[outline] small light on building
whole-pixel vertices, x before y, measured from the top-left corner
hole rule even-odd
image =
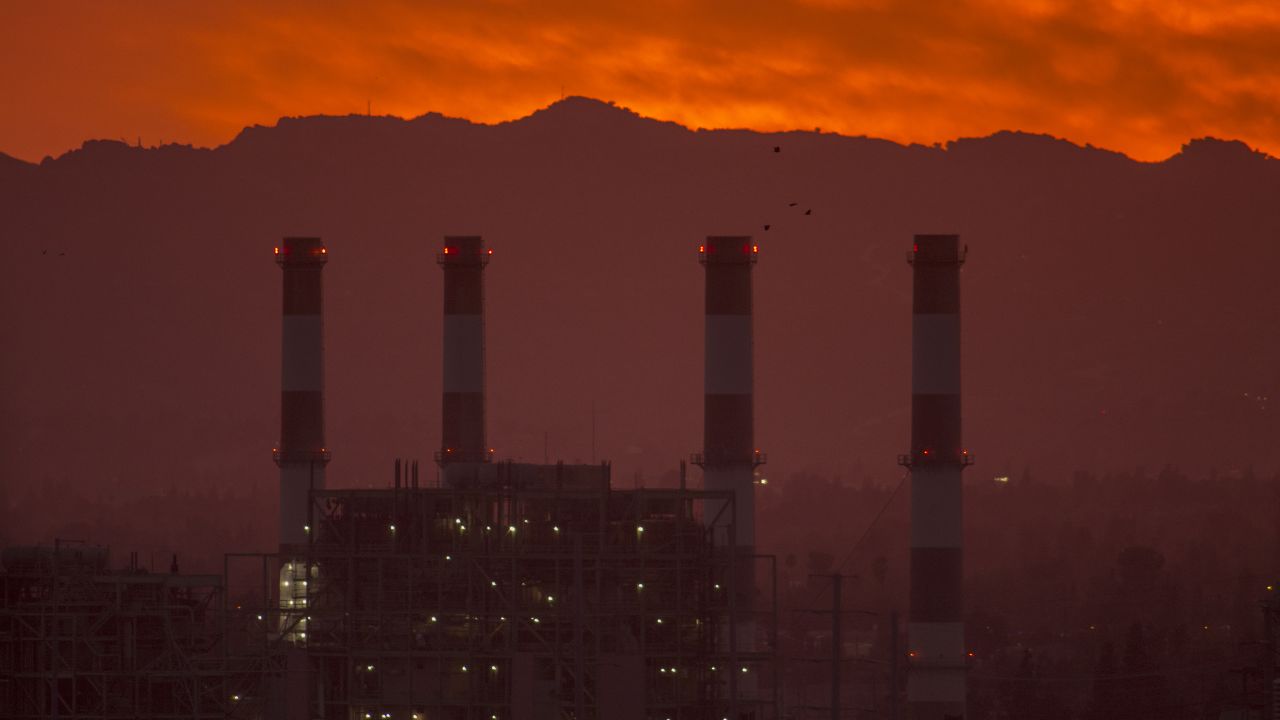
[[[644,588],[644,583],[642,582],[638,582],[636,588],[637,586],[637,590],[643,590]]]
[[[508,532],[511,533],[515,533],[516,531],[516,526],[512,525],[511,524],[508,528]]]
[[[554,530],[552,531],[557,533],[560,532],[560,527],[559,529],[558,525],[554,525],[552,529]]]
[[[493,672],[497,672],[499,667],[495,664],[491,665],[490,666],[490,671]]]

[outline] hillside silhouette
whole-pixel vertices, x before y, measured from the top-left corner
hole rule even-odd
[[[327,414],[334,486],[384,485],[394,456],[429,459],[439,440],[441,286],[434,256],[445,233],[481,233],[496,253],[487,275],[490,439],[502,458],[591,460],[594,406],[596,459],[612,459],[616,483],[655,482],[702,443],[702,275],[695,249],[704,234],[754,234],[761,247],[756,277],[757,437],[778,477],[794,471],[896,478],[895,456],[906,449],[909,411],[910,274],[904,260],[913,233],[958,232],[971,248],[963,284],[965,434],[982,478],[1029,466],[1045,475],[1171,464],[1189,473],[1274,472],[1280,465],[1280,286],[1280,162],[1231,141],[1196,139],[1167,161],[1151,163],[1045,136],[1008,132],[928,147],[826,133],[692,130],[586,98],[569,98],[519,120],[489,126],[432,114],[409,120],[366,116],[285,118],[273,127],[252,127],[215,150],[96,141],[35,166],[0,155],[0,327],[4,340],[0,448],[9,497],[52,483],[126,497],[177,488],[270,488],[279,409],[279,273],[270,250],[283,235],[320,234],[331,251],[326,276]],[[14,512],[15,534],[47,533],[36,508]],[[244,509],[267,523],[271,508]]]

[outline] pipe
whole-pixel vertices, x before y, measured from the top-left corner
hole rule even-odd
[[[730,571],[728,635],[718,640],[732,654],[755,651],[755,624],[753,620],[755,581],[754,468],[765,460],[754,445],[753,390],[752,272],[758,256],[758,247],[749,236],[708,236],[699,249],[699,260],[705,269],[705,345],[704,448],[698,460],[703,469],[704,489],[732,493],[733,515],[726,514],[726,501],[709,499],[704,504],[704,521],[711,524],[714,541],[735,553]],[[740,676],[736,671],[730,674],[730,702],[734,707],[740,700],[755,701],[754,676]]]
[[[967,249],[961,249],[957,235],[917,235],[909,261],[913,268],[912,393],[911,454],[900,459],[911,473],[910,599],[908,625],[908,641],[911,666],[907,684],[907,716],[913,720],[960,720],[966,714],[966,656],[964,640],[962,578],[963,572],[961,472],[970,460],[961,440],[960,302],[959,277]]]
[[[485,366],[483,274],[492,254],[479,236],[445,236],[445,245],[437,260],[443,271],[443,378],[441,447],[436,457],[448,483],[451,466],[489,462],[491,453],[486,443],[485,428]]]
[[[758,256],[758,248],[749,237],[709,236],[699,250],[699,258],[705,269],[705,347],[704,446],[701,459],[706,489],[733,491],[736,508],[736,546],[747,548],[754,547],[754,467],[762,458],[754,447],[753,390],[752,272]]]
[[[307,543],[306,530],[310,489],[324,487],[325,469],[331,457],[324,439],[324,373],[322,272],[327,260],[327,250],[320,238],[288,237],[275,250],[276,261],[283,270],[281,424],[280,441],[273,454],[280,471],[279,542],[281,546],[301,546]]]

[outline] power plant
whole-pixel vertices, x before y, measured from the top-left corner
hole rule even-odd
[[[496,458],[487,438],[484,274],[494,254],[479,236],[446,236],[436,258],[443,275],[441,434],[435,479],[424,481],[418,460],[394,460],[385,486],[359,489],[326,476],[323,273],[329,252],[320,238],[286,237],[273,254],[282,271],[281,435],[272,455],[280,473],[278,547],[263,553],[227,553],[222,576],[183,576],[175,558],[169,574],[108,567],[106,549],[84,545],[6,549],[0,579],[0,705],[11,718],[260,718],[368,720],[638,720],[652,718],[764,720],[781,716],[776,561],[756,546],[755,497],[756,468],[766,461],[754,433],[753,273],[760,249],[749,236],[708,236],[697,250],[705,275],[705,388],[703,448],[690,459],[703,470],[700,486],[689,483],[681,461],[677,487],[620,489],[611,485],[611,464],[524,463]],[[959,268],[965,257],[956,236],[920,235],[910,258],[914,270],[911,453],[900,457],[912,481],[908,713],[918,719],[965,717],[966,660],[962,621],[960,475],[970,458],[960,442]]]

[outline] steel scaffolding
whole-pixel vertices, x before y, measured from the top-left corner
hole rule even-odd
[[[772,717],[776,716],[776,604],[764,598],[753,618],[762,636],[751,653],[732,648],[732,625],[745,619],[734,607],[734,548],[715,546],[708,525],[733,522],[732,494],[675,489],[612,490],[607,466],[523,465],[501,462],[476,481],[449,488],[398,487],[380,490],[329,490],[312,492],[304,608],[294,611],[316,686],[309,686],[325,718],[576,719]],[[776,597],[772,557],[759,558],[767,588]],[[725,517],[701,516],[709,500]]]
[[[58,544],[52,547],[11,548],[4,552],[5,571],[0,573],[0,703],[5,718],[18,720],[69,717],[90,719],[123,718],[224,718],[228,705],[224,666],[214,649],[218,639],[216,608],[222,588],[219,576],[150,573],[132,564],[124,571],[108,571],[105,548]]]

